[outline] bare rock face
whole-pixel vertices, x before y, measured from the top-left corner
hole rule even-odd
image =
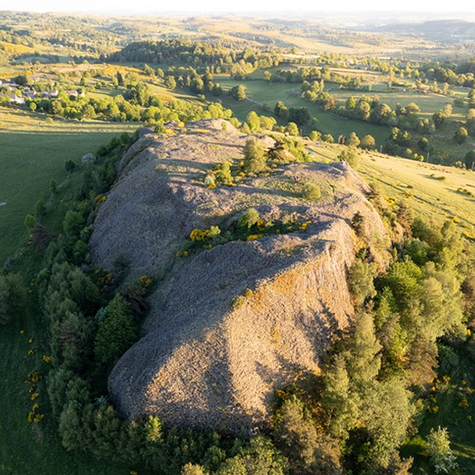
[[[388,237],[379,216],[364,196],[368,187],[347,164],[300,163],[284,166],[267,176],[248,179],[236,186],[209,189],[203,185],[204,174],[218,163],[239,159],[247,137],[222,120],[188,123],[186,133],[166,138],[145,133],[122,159],[120,178],[99,211],[91,241],[91,253],[97,263],[110,268],[119,255],[125,256],[131,265],[131,280],[143,274],[165,274],[164,281],[151,297],[151,311],[143,327],[143,338],[126,352],[113,369],[109,382],[111,396],[121,411],[129,418],[155,413],[171,425],[232,431],[264,424],[270,418],[274,389],[287,385],[301,374],[318,372],[319,359],[331,342],[336,331],[349,325],[354,312],[346,281],[346,272],[351,265],[356,251],[364,243],[381,266],[387,261]],[[280,220],[289,216],[301,222],[311,222],[297,232],[273,235],[246,242],[233,241],[207,249],[189,257],[176,258],[177,253],[193,229],[230,223],[252,206],[266,219]],[[295,192],[296,184],[309,180],[320,183],[323,193],[322,199],[311,204]],[[358,238],[349,223],[357,211],[364,217],[362,235]],[[269,146],[274,142],[263,138]]]

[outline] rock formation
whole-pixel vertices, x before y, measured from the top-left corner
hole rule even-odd
[[[296,163],[280,167],[265,176],[250,178],[235,186],[210,189],[204,185],[204,177],[216,164],[241,159],[246,138],[228,123],[218,120],[188,123],[186,130],[170,137],[158,136],[147,130],[124,156],[118,181],[99,210],[91,243],[91,253],[96,263],[111,268],[118,256],[124,256],[130,264],[130,280],[145,274],[164,276],[163,280],[150,299],[151,311],[143,326],[143,337],[123,355],[113,370],[109,382],[111,395],[118,408],[129,418],[154,413],[171,425],[234,431],[266,423],[271,413],[275,389],[282,387],[303,374],[318,372],[319,361],[336,332],[349,324],[354,312],[345,276],[359,246],[368,246],[379,265],[385,264],[388,239],[380,217],[365,197],[369,187],[346,163],[325,164],[316,162]],[[193,229],[233,223],[251,206],[266,220],[294,219],[307,224],[293,233],[272,235],[249,241],[233,241],[183,257],[176,257]],[[296,191],[296,182],[318,182],[322,190],[322,200],[307,202]],[[358,211],[364,217],[361,235],[357,236],[349,223]],[[273,144],[271,138],[262,138],[268,146]]]

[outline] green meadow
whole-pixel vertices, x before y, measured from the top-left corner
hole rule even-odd
[[[315,117],[318,121],[316,127],[323,132],[332,134],[336,140],[340,134],[348,135],[354,131],[360,137],[369,134],[375,138],[378,145],[382,144],[389,134],[388,127],[375,125],[356,120],[343,118],[333,114],[324,112],[319,106],[304,100],[300,96],[300,86],[296,84],[270,84],[262,80],[237,81],[225,76],[216,78],[225,91],[237,84],[242,84],[246,87],[247,99],[242,101],[237,101],[225,93],[219,97],[225,107],[231,108],[238,119],[243,120],[250,111],[254,110],[260,115],[273,115],[273,110],[276,102],[283,101],[288,108],[306,107],[309,111],[311,118]],[[263,106],[267,105],[268,110]]]
[[[238,119],[243,120],[250,111],[254,110],[261,115],[273,115],[273,109],[277,101],[283,101],[287,107],[305,107],[309,110],[311,117],[317,118],[316,128],[325,133],[331,133],[336,140],[341,133],[347,136],[353,131],[361,138],[365,135],[370,134],[375,138],[378,149],[390,134],[390,127],[341,117],[329,112],[324,112],[320,106],[304,100],[300,96],[300,84],[269,83],[263,80],[261,72],[256,72],[251,80],[239,81],[226,76],[216,76],[215,80],[221,84],[225,92],[219,99],[225,107],[231,108]],[[343,106],[348,98],[352,96],[357,99],[364,95],[375,96],[395,109],[398,104],[405,106],[411,103],[416,103],[422,111],[418,114],[422,119],[431,118],[433,114],[441,110],[448,104],[452,105],[453,109],[449,122],[429,138],[430,144],[440,152],[450,154],[454,161],[463,161],[465,154],[475,146],[470,139],[463,145],[458,144],[452,139],[460,123],[465,120],[467,112],[467,106],[457,107],[453,105],[454,97],[431,93],[426,95],[418,93],[414,90],[399,88],[389,90],[384,80],[385,76],[380,73],[361,72],[362,76],[369,76],[374,89],[370,92],[352,91],[341,89],[337,83],[326,82],[325,90],[335,96],[337,107]],[[226,92],[238,83],[246,86],[247,98],[242,101],[236,101]],[[466,98],[468,90],[463,88],[455,88],[456,97]],[[354,70],[337,70],[343,75],[350,71],[354,74]],[[216,99],[210,96],[211,100]]]
[[[0,204],[0,259],[1,263],[17,249],[19,245],[28,235],[23,221],[27,213],[33,214],[35,203],[41,199],[47,200],[49,195],[49,183],[53,179],[60,185],[67,177],[64,165],[65,160],[72,160],[78,164],[84,154],[95,151],[98,147],[124,132],[133,132],[139,125],[135,124],[106,123],[95,121],[76,121],[56,120],[51,124],[46,123],[45,116],[11,109],[0,108]]]
[[[461,231],[471,236],[475,227],[475,172],[466,170],[420,162],[386,155],[373,152],[365,152],[361,151],[358,172],[369,183],[377,183],[389,203],[396,201],[406,201],[416,215],[433,224],[440,226],[448,219],[454,221]],[[342,150],[341,146],[307,141],[307,149],[313,153],[316,160],[335,161]]]

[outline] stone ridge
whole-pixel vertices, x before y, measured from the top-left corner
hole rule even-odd
[[[336,331],[349,325],[354,312],[346,281],[346,274],[360,245],[369,246],[377,262],[384,265],[387,260],[388,237],[379,216],[364,196],[369,188],[347,164],[298,163],[286,166],[266,177],[256,177],[234,187],[205,188],[203,181],[206,172],[217,163],[240,158],[247,137],[222,120],[188,123],[186,133],[166,138],[145,133],[122,159],[120,178],[99,211],[91,241],[91,253],[96,263],[109,267],[120,254],[131,263],[131,280],[143,274],[165,273],[164,281],[150,298],[151,311],[143,327],[143,338],[124,354],[111,373],[108,385],[114,402],[128,419],[157,413],[168,425],[234,431],[266,424],[271,414],[274,390],[287,384],[303,373],[317,373],[321,355],[328,348]],[[311,223],[305,231],[267,236],[254,241],[225,243],[186,258],[177,258],[176,254],[194,228],[203,228],[236,220],[249,207],[255,207],[265,219],[279,219],[288,215]],[[295,179],[316,181],[329,190],[319,202],[311,203],[288,191]],[[364,216],[363,237],[356,237],[349,223],[357,211]]]

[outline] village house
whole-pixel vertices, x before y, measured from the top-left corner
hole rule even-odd
[[[9,93],[11,94],[0,94],[0,98],[8,98],[10,104],[23,105],[25,104],[25,99],[22,97],[18,96],[14,93]]]
[[[23,96],[24,96],[32,100],[33,99],[37,96],[37,92],[33,89],[29,88],[26,88],[22,90]]]
[[[67,90],[66,93],[69,96],[67,97],[71,97],[71,96],[76,98],[81,97],[85,97],[85,93],[83,92],[80,93],[76,90]]]
[[[4,88],[10,91],[11,91],[18,88],[18,86],[16,83],[6,82],[2,82],[2,85],[1,83],[0,88]]]

